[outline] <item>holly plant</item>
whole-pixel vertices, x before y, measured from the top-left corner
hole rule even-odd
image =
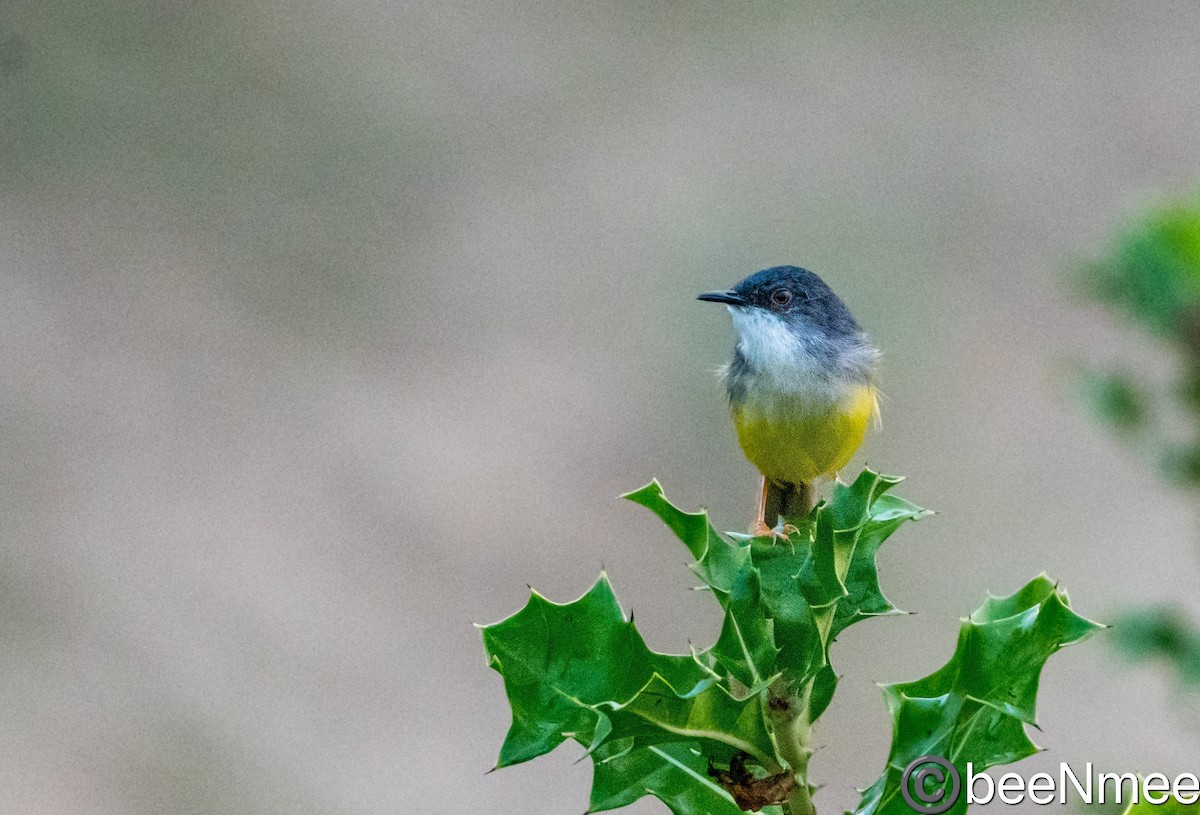
[[[901,526],[931,513],[891,493],[900,479],[865,470],[851,485],[835,485],[831,500],[816,507],[786,539],[717,533],[704,512],[687,513],[670,504],[657,481],[624,496],[654,512],[689,549],[694,573],[725,613],[720,634],[710,647],[679,655],[653,652],[621,607],[605,574],[581,598],[563,605],[533,593],[522,611],[481,631],[491,666],[502,675],[513,718],[496,766],[508,766],[543,755],[569,739],[579,743],[595,766],[588,813],[619,808],[649,794],[662,800],[675,815],[736,815],[747,810],[779,815],[814,815],[813,786],[808,770],[812,729],[834,696],[839,678],[830,662],[830,646],[844,629],[866,619],[900,613],[881,592],[876,563],[877,549]],[[964,774],[969,761],[976,770],[1021,759],[1037,751],[1025,728],[1035,723],[1035,701],[1040,671],[1051,654],[1102,627],[1074,613],[1065,592],[1042,574],[1008,597],[990,598],[962,623],[955,653],[943,667],[920,680],[882,686],[893,721],[892,745],[884,772],[863,793],[855,813],[878,815],[913,812],[901,791],[909,764],[922,756],[940,756]],[[946,812],[966,812],[965,796],[961,796]]]

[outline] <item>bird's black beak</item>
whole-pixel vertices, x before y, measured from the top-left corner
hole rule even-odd
[[[700,294],[697,299],[703,301],[721,303],[731,305],[742,306],[746,305],[746,300],[741,296],[732,291],[713,291]]]

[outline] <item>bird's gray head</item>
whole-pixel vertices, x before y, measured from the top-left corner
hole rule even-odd
[[[843,302],[819,276],[805,269],[794,266],[779,266],[762,270],[745,278],[728,291],[709,292],[699,295],[700,300],[723,303],[741,310],[760,310],[770,313],[793,327],[819,333],[830,339],[859,336],[861,329]]]
[[[813,272],[794,266],[779,266],[762,270],[745,278],[729,290],[709,292],[699,295],[700,300],[727,304],[740,338],[730,370],[731,389],[740,373],[756,371],[774,376],[813,380],[849,374],[856,379],[870,379],[878,355],[842,300]]]

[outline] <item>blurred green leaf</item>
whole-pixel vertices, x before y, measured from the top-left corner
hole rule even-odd
[[[1165,204],[1144,212],[1119,231],[1106,258],[1088,265],[1081,279],[1085,293],[1129,317],[1154,336],[1168,340],[1183,354],[1170,385],[1152,384],[1126,370],[1085,370],[1082,376],[1087,402],[1097,420],[1118,434],[1146,433],[1136,441],[1155,458],[1160,473],[1173,484],[1190,489],[1200,488],[1200,197]]]
[[[1200,328],[1200,200],[1170,204],[1152,210],[1125,227],[1118,235],[1108,257],[1086,267],[1082,283],[1090,296],[1115,307],[1146,327],[1153,333],[1191,347],[1195,346]]]
[[[1196,367],[1200,360],[1193,360],[1175,387],[1174,396],[1180,406],[1195,413],[1200,413],[1200,368]]]
[[[1168,446],[1161,455],[1159,461],[1159,468],[1162,475],[1174,485],[1186,488],[1192,488],[1200,485],[1200,446],[1189,444],[1176,444]]]
[[[1127,371],[1104,371],[1089,369],[1082,372],[1082,383],[1086,400],[1095,418],[1102,424],[1115,431],[1128,433],[1140,429],[1146,422],[1149,409],[1144,387]]]
[[[1159,660],[1173,668],[1180,683],[1186,686],[1200,686],[1200,628],[1179,609],[1166,606],[1151,606],[1127,612],[1116,620],[1113,631],[1115,644],[1129,656],[1143,660]]]

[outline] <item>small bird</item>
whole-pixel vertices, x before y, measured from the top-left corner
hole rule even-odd
[[[813,482],[839,472],[861,445],[868,424],[878,417],[876,375],[880,355],[840,298],[813,272],[794,266],[777,266],[750,275],[729,290],[700,293],[698,300],[726,304],[738,336],[731,363],[724,369],[731,413],[742,450],[764,477],[750,534],[786,537],[794,528],[787,522],[806,515],[813,505]]]

